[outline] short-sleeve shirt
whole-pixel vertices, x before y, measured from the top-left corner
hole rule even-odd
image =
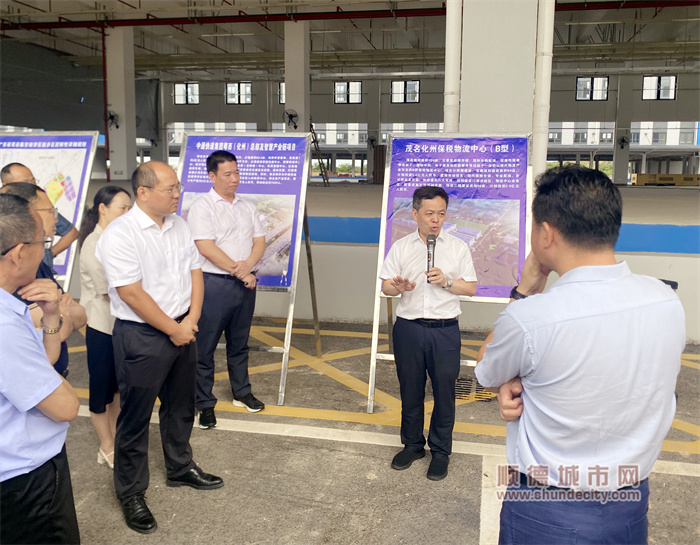
[[[648,477],[676,412],[674,391],[685,341],[685,321],[682,306],[673,290],[656,279],[631,273],[625,262],[614,265],[578,267],[564,274],[544,293],[513,302],[501,313],[495,325],[493,340],[475,371],[478,380],[485,387],[497,387],[518,375],[522,381],[523,412],[520,419],[507,425],[507,452],[509,464],[518,466],[524,474],[533,466],[546,466],[550,485],[576,489],[614,490],[633,483],[620,482],[620,467],[635,466],[639,469],[635,482]],[[560,468],[577,468],[578,482],[561,482]]]
[[[64,236],[71,232],[74,227],[74,225],[63,216],[59,213],[56,225],[56,234],[60,237]],[[47,249],[45,252],[43,261],[49,268],[53,269],[54,257],[51,249]]]
[[[0,431],[0,482],[34,470],[59,453],[64,444],[68,428],[68,422],[56,422],[43,414],[35,406],[58,388],[63,382],[48,361],[42,341],[42,332],[34,327],[28,307],[23,303],[0,288]]]
[[[247,259],[251,254],[254,238],[266,235],[260,220],[260,214],[253,203],[237,195],[231,204],[212,188],[209,192],[198,199],[192,205],[188,214],[188,222],[195,240],[213,240],[216,246],[227,254],[232,260],[237,261]],[[218,267],[203,257],[203,272],[218,274],[229,274],[229,272]]]
[[[103,232],[101,225],[96,225],[94,231],[86,237],[81,247],[80,256],[81,302],[87,314],[88,326],[103,333],[111,335],[114,324],[114,318],[111,314],[108,293],[109,287],[103,271],[102,265],[98,260],[95,254],[97,243]]]
[[[186,313],[190,306],[192,286],[191,271],[201,268],[201,257],[197,249],[186,221],[173,213],[164,218],[162,229],[137,204],[130,211],[112,221],[104,231],[96,246],[96,256],[101,263],[108,283],[111,314],[116,318],[137,322],[145,323],[119,296],[116,288],[140,282],[143,290],[150,295],[163,312],[172,319]]]
[[[396,313],[400,317],[411,320],[420,318],[433,319],[451,319],[461,314],[459,296],[454,294],[438,285],[428,284],[425,272],[427,268],[427,247],[417,231],[397,240],[391,247],[384,261],[379,277],[383,280],[393,278],[398,275],[416,283],[416,287],[411,291],[406,291],[401,295]],[[442,270],[445,276],[454,280],[461,279],[467,282],[473,282],[477,279],[469,247],[465,242],[441,230],[436,240],[436,247],[434,253],[434,266]]]

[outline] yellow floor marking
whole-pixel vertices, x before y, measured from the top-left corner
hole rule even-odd
[[[372,414],[357,412],[282,406],[267,406],[264,413],[274,416],[395,426],[400,426],[400,400],[380,390],[375,390],[375,401],[389,410]],[[371,348],[367,347],[326,354],[320,359],[306,353],[294,347],[290,347],[290,367],[308,366],[320,372],[365,396],[368,390],[368,384],[330,365],[330,361],[370,354]],[[505,437],[507,428],[503,425],[496,425],[461,422],[455,422],[454,432],[460,433],[483,435],[497,437]],[[700,454],[700,439],[693,441],[664,441],[662,451],[673,452],[689,454]],[[251,330],[252,337],[269,346],[281,346],[281,341],[271,336],[266,332],[284,332],[284,328],[254,326]],[[674,418],[672,427],[700,438],[700,426]],[[279,370],[282,366],[280,362],[250,367],[249,373],[254,374]],[[333,336],[372,338],[370,333],[334,331],[324,330],[322,334]],[[682,364],[695,369],[700,369],[700,364],[688,360],[700,360],[700,354],[682,354]],[[244,408],[237,408],[226,402],[220,402],[216,408],[226,412],[246,412]],[[430,401],[425,404],[425,418],[428,425],[434,403]],[[78,397],[88,400],[90,391],[86,388],[75,388]],[[69,347],[69,353],[78,353],[87,351],[85,345]],[[476,397],[457,400],[455,405],[462,405],[476,401]],[[483,345],[481,341],[462,340],[462,345],[479,346]],[[314,329],[294,329],[293,332],[304,334],[314,334]],[[476,352],[463,346],[462,353],[476,357]],[[215,374],[215,380],[223,380],[227,378],[227,372]],[[383,352],[389,349],[388,345],[380,345],[378,351]],[[387,335],[379,335],[384,339]]]
[[[365,338],[372,339],[372,333],[362,332],[340,331],[328,330],[319,330],[322,336],[348,337],[361,338]],[[257,329],[262,332],[277,333],[284,333],[286,328],[279,327],[253,326],[251,329]],[[314,335],[316,330],[312,329],[307,329],[293,328],[291,333],[295,334]],[[387,339],[389,335],[385,334],[379,334],[379,339]]]
[[[461,349],[461,353],[465,355],[470,356],[476,359],[478,355],[478,351],[476,350],[471,349],[462,347]]]
[[[277,416],[346,422],[400,426],[400,415],[393,411],[387,411],[370,414],[357,412],[307,408],[284,406],[270,406],[268,405],[261,414]],[[219,402],[216,406],[216,411],[233,412],[247,412],[244,408],[235,407],[231,404],[226,402]]]
[[[688,356],[692,356],[689,354],[684,354],[681,358],[681,365],[697,370],[700,369],[700,363],[697,363],[692,361],[688,361]]]

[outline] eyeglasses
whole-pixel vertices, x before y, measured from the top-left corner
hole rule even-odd
[[[7,249],[0,253],[0,256],[4,256],[20,244],[28,245],[37,244],[43,244],[46,251],[51,248],[53,244],[53,237],[44,237],[44,239],[39,241],[19,242]]]
[[[184,189],[184,185],[180,184],[177,185],[168,189],[148,188],[147,189],[155,190],[169,195],[172,196],[173,193],[181,193]]]
[[[57,208],[53,207],[52,208],[36,209],[34,210],[38,212],[43,211],[48,211],[52,212],[53,217],[56,219],[58,218],[59,212]]]

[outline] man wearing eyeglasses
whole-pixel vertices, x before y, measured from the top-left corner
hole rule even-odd
[[[58,348],[58,332],[62,329],[58,291],[50,280],[34,278],[43,255],[44,231],[41,220],[24,199],[14,195],[1,194],[0,199],[0,333],[0,421],[2,425],[2,440],[0,444],[0,543],[79,543],[80,539],[73,497],[69,466],[64,445],[69,422],[77,416],[79,403],[76,393],[67,381],[52,370],[46,354]],[[43,311],[42,332],[37,331],[26,306],[10,295],[14,292],[37,304]]]
[[[44,261],[53,271],[53,266],[54,258],[67,249],[78,238],[79,232],[75,226],[54,208],[54,214],[57,220],[54,234],[57,234],[60,238],[54,245],[45,250]],[[0,176],[3,185],[13,183],[24,182],[39,185],[31,170],[22,164],[14,162],[4,166],[0,171]]]
[[[223,479],[202,471],[194,462],[189,441],[194,420],[197,355],[196,337],[204,292],[200,256],[187,223],[176,214],[182,187],[173,169],[165,163],[152,161],[139,166],[131,177],[135,203],[130,211],[111,222],[97,243],[96,256],[103,266],[109,289],[111,313],[116,318],[113,334],[116,372],[121,401],[115,441],[114,478],[117,497],[121,503],[126,523],[132,530],[146,534],[156,530],[157,524],[145,501],[145,493],[149,484],[148,455],[148,434],[150,419],[156,398],[160,399],[160,431],[167,472],[166,486],[188,486],[202,491],[223,487]]]
[[[54,279],[53,270],[42,260],[36,272],[36,279],[49,279],[60,292],[60,312],[63,319],[63,325],[59,333],[61,344],[59,354],[48,353],[49,358],[54,364],[54,369],[63,376],[67,376],[68,370],[68,350],[66,341],[72,332],[83,327],[87,322],[87,318],[84,308],[74,301],[68,293],[64,293],[61,287]],[[26,182],[19,182],[3,186],[0,193],[5,194],[11,194],[22,198],[29,202],[30,207],[36,212],[42,221],[45,237],[43,243],[45,249],[50,248],[56,228],[56,219],[55,210],[47,194],[39,186]],[[16,293],[15,296],[28,305],[36,327],[40,327],[40,323],[43,315],[42,309],[31,301],[27,300]]]

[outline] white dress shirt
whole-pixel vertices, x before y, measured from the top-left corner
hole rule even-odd
[[[461,314],[459,296],[450,292],[435,284],[428,284],[425,272],[427,268],[427,247],[417,230],[393,243],[384,261],[379,277],[383,280],[393,278],[398,275],[416,283],[416,287],[411,291],[407,291],[402,294],[396,312],[397,316],[411,320],[419,318],[434,319],[451,319]],[[468,245],[463,241],[441,230],[437,237],[434,255],[434,266],[442,270],[445,277],[455,280],[461,279],[467,282],[473,282],[477,279]]]
[[[673,290],[656,279],[631,273],[625,262],[614,265],[578,267],[564,274],[544,293],[513,302],[501,313],[495,325],[493,339],[475,372],[482,386],[496,387],[519,375],[522,381],[523,412],[520,419],[507,425],[507,454],[509,464],[519,466],[520,472],[527,473],[530,466],[547,466],[550,485],[579,490],[615,490],[632,483],[618,483],[618,470],[624,465],[639,466],[638,481],[647,478],[661,450],[663,440],[671,425],[675,411],[674,389],[680,368],[680,357],[685,345],[685,321],[682,306]],[[578,467],[580,479],[578,484],[560,482],[560,467]],[[608,480],[601,479],[596,465],[606,469]]]
[[[259,218],[259,213],[253,203],[236,195],[232,203],[223,198],[212,188],[209,192],[198,199],[193,203],[188,214],[188,222],[195,240],[213,240],[216,246],[223,251],[234,261],[240,261],[248,258],[251,254],[254,238],[266,235]],[[218,274],[230,274],[230,272],[216,266],[205,258],[202,267],[203,272]]]
[[[187,222],[178,216],[171,214],[165,217],[162,229],[145,213],[140,209],[137,203],[130,211],[112,221],[104,231],[97,244],[96,255],[103,267],[105,276],[108,281],[112,315],[116,318],[138,322],[144,322],[119,296],[116,288],[140,282],[142,287],[154,300],[163,312],[171,318],[175,318],[183,314],[189,309],[192,289],[191,270],[201,269],[201,257],[196,247]]]
[[[111,314],[108,293],[109,286],[104,275],[102,264],[98,260],[95,254],[97,243],[103,232],[103,228],[98,224],[90,235],[85,239],[80,250],[80,270],[81,292],[80,304],[85,308],[88,320],[87,325],[93,329],[111,335],[114,324],[114,318]]]

